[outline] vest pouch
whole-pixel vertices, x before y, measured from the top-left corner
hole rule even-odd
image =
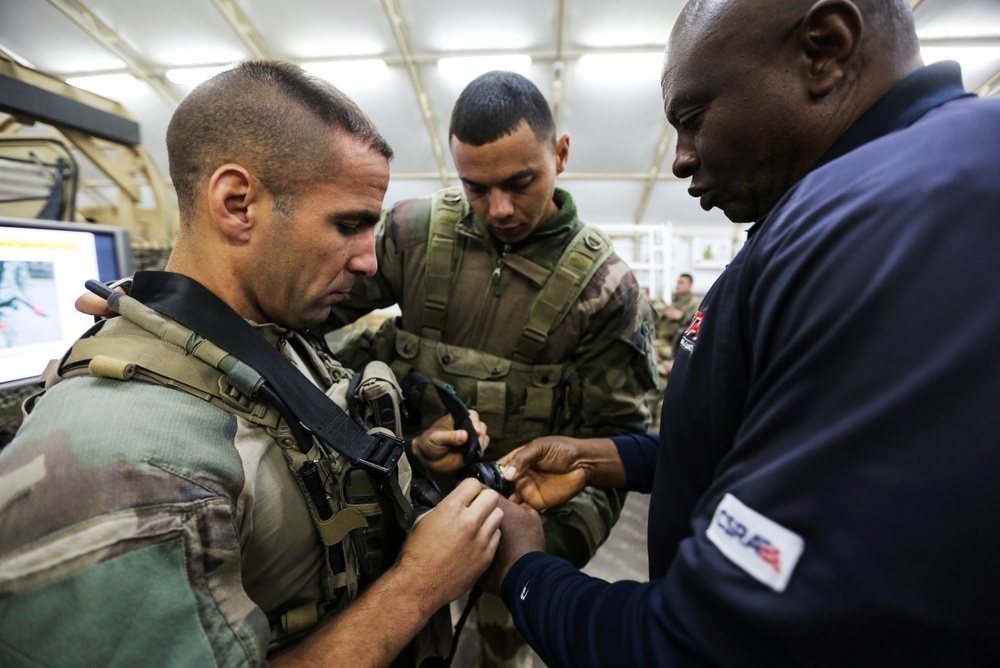
[[[562,383],[565,365],[552,364],[530,366],[530,384],[523,389],[523,407],[520,411],[516,435],[517,446],[526,443],[536,438],[558,432],[556,423],[565,392],[564,384]]]
[[[373,581],[381,571],[383,551],[383,531],[385,523],[381,505],[379,499],[377,484],[369,473],[359,468],[351,468],[345,473],[343,485],[344,506],[359,511],[367,520],[367,526],[352,531],[350,535],[352,543],[358,556],[362,583],[362,588]]]

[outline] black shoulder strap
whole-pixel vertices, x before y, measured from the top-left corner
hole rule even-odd
[[[265,379],[260,391],[276,404],[294,429],[300,425],[310,432],[326,449],[338,452],[357,465],[379,475],[386,475],[394,469],[403,450],[402,441],[387,434],[368,434],[324,393],[297,370],[245,320],[208,289],[192,279],[174,272],[140,271],[135,274],[131,289],[131,297],[197,333],[256,370]],[[124,297],[115,291],[108,299],[109,305],[115,310],[115,302]],[[309,443],[300,443],[300,447],[308,449]]]

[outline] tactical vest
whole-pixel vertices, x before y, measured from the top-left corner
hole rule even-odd
[[[574,407],[580,405],[581,389],[569,363],[537,364],[537,358],[554,329],[561,323],[595,273],[614,251],[609,239],[597,229],[583,224],[566,248],[531,305],[528,320],[510,359],[442,342],[450,293],[462,262],[464,246],[458,239],[457,225],[468,213],[468,206],[459,187],[436,192],[432,201],[425,269],[426,298],[420,335],[402,329],[391,319],[382,326],[373,343],[374,359],[389,360],[398,378],[404,378],[409,371],[416,370],[451,385],[459,397],[489,426],[491,445],[487,455],[495,459],[515,447],[542,435],[573,432]],[[421,400],[421,412],[427,422],[442,413],[432,393],[425,392]]]
[[[51,361],[43,376],[46,390],[63,379],[87,374],[122,381],[138,380],[179,389],[264,429],[279,446],[306,503],[326,553],[325,566],[320,578],[322,598],[285,612],[272,627],[269,654],[297,641],[322,620],[338,613],[393,562],[414,515],[408,494],[413,473],[405,456],[398,463],[398,478],[391,474],[385,484],[336,453],[326,455],[314,440],[308,452],[303,452],[286,422],[272,404],[251,397],[255,372],[233,356],[191,330],[147,308],[140,324],[122,316],[100,322],[81,337],[61,359]],[[340,366],[319,345],[304,338],[298,339],[309,344],[313,362],[320,361],[336,382],[325,392],[339,406],[368,424],[385,421],[385,398],[395,407],[395,424],[399,425],[400,388],[387,365],[376,362],[367,366],[364,372],[356,375]],[[435,618],[418,640],[422,656],[446,653],[450,636],[450,618]],[[25,410],[29,412],[43,392],[25,402]]]

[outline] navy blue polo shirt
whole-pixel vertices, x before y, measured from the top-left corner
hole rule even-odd
[[[890,91],[840,138],[817,167],[752,228],[747,243],[706,296],[675,360],[664,403],[659,453],[654,438],[616,437],[632,488],[652,489],[648,534],[650,583],[607,583],[581,574],[557,558],[535,552],[518,560],[503,583],[503,595],[520,630],[549,666],[758,665],[1000,665],[1000,570],[995,568],[1000,542],[992,520],[1000,461],[1000,110],[1000,100],[965,96],[956,64],[944,63],[920,69]]]

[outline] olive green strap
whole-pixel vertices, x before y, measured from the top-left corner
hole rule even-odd
[[[422,334],[425,338],[440,342],[445,324],[446,310],[452,273],[457,234],[457,226],[465,214],[460,188],[451,188],[434,193],[431,200],[431,211],[426,258],[425,281],[427,295],[423,309]]]
[[[514,359],[532,365],[547,341],[549,334],[561,322],[595,273],[613,251],[611,241],[594,227],[583,225],[562,255],[532,305],[529,319],[515,348]]]
[[[86,374],[126,381],[134,376],[159,384],[178,388],[256,424],[267,427],[276,427],[280,418],[278,410],[266,402],[253,399],[233,386],[227,374],[203,360],[198,361],[175,346],[149,337],[115,333],[113,337],[91,337],[78,340],[64,358],[59,374],[63,378]],[[221,366],[227,366],[217,354],[209,357]]]
[[[315,523],[324,545],[328,547],[336,545],[342,541],[352,530],[369,526],[364,513],[358,508],[351,507],[342,509],[328,519],[324,520],[317,519]],[[376,514],[379,510],[378,504],[372,504],[374,508],[372,514]]]

